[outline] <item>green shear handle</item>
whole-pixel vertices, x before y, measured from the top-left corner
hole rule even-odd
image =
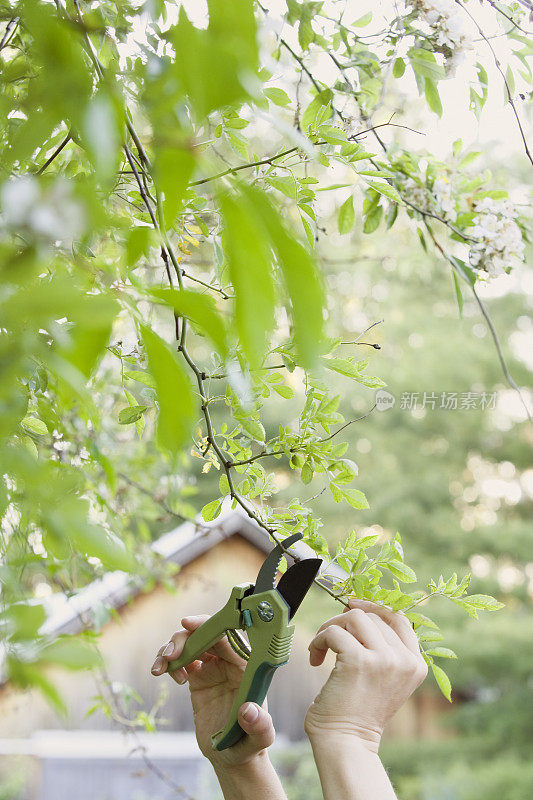
[[[222,638],[226,632],[241,628],[247,631],[251,652],[226,725],[223,729],[213,735],[212,740],[214,749],[222,750],[237,743],[245,734],[238,722],[238,712],[243,703],[254,702],[262,706],[276,668],[288,662],[294,627],[289,622],[289,607],[281,595],[274,589],[251,595],[253,584],[243,584],[234,588],[226,605],[189,636],[180,657],[169,663],[168,668],[171,672],[192,662]]]

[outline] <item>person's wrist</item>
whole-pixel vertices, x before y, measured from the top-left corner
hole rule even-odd
[[[313,750],[349,751],[355,754],[359,753],[367,753],[378,754],[381,738],[381,732],[373,729],[355,725],[351,725],[340,728],[318,727],[309,726],[305,728]]]
[[[223,774],[233,776],[237,779],[241,777],[246,780],[251,776],[258,774],[260,775],[270,761],[268,751],[264,750],[249,756],[245,760],[236,762],[227,761],[222,758],[214,758],[210,759],[212,765],[215,771],[219,775]]]

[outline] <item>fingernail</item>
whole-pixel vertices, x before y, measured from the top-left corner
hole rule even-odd
[[[162,655],[166,657],[172,655],[172,654],[174,650],[174,643],[170,642],[166,647],[163,652]]]
[[[162,670],[163,664],[162,658],[159,655],[155,660],[151,670],[152,673],[158,673]]]
[[[187,677],[183,675],[179,675],[176,677],[176,681],[179,685],[183,685],[187,683]]]
[[[247,703],[243,708],[242,713],[242,717],[248,722],[252,723],[257,719],[259,715],[259,711],[256,705],[252,703]]]

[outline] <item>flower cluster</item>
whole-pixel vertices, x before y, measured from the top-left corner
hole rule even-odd
[[[442,217],[452,223],[456,221],[457,215],[455,207],[455,200],[452,194],[452,183],[444,176],[439,176],[433,181],[432,191],[436,208]]]
[[[455,222],[457,215],[455,207],[455,201],[452,192],[452,184],[446,176],[443,175],[436,178],[433,182],[431,189],[424,185],[416,182],[413,178],[408,178],[405,182],[402,188],[404,196],[418,209],[423,212],[436,214],[445,220],[452,223]]]
[[[470,234],[480,240],[471,245],[469,255],[469,263],[477,272],[485,272],[491,276],[496,276],[509,271],[516,262],[524,259],[524,243],[520,227],[516,222],[517,212],[512,202],[507,199],[501,200],[486,197],[473,204],[476,215],[473,220],[473,227]]]
[[[446,61],[446,70],[448,74],[453,74],[458,66],[464,59],[468,50],[472,47],[472,38],[469,32],[465,27],[454,0],[409,0],[408,4],[417,13],[418,21],[426,24],[434,32],[434,50],[443,54]]]

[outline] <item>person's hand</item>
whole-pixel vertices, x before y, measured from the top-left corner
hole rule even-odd
[[[177,684],[189,683],[197,740],[202,753],[217,767],[224,768],[243,765],[266,753],[266,749],[273,743],[275,736],[272,720],[265,708],[253,703],[246,703],[240,708],[238,720],[241,727],[248,735],[233,746],[222,751],[213,750],[211,736],[225,726],[247,662],[236,654],[225,637],[197,660],[170,674]],[[183,629],[176,632],[159,650],[151,671],[154,676],[164,675],[169,662],[178,658],[189,635],[208,619],[207,615],[185,617],[181,621]]]
[[[321,665],[329,648],[337,654],[335,665],[326,683],[306,714],[305,730],[311,740],[327,737],[357,737],[372,751],[377,753],[384,726],[426,677],[427,668],[420,651],[417,638],[408,620],[405,616],[368,601],[353,599],[349,601],[350,610],[330,619],[322,625],[309,646],[311,666]]]

